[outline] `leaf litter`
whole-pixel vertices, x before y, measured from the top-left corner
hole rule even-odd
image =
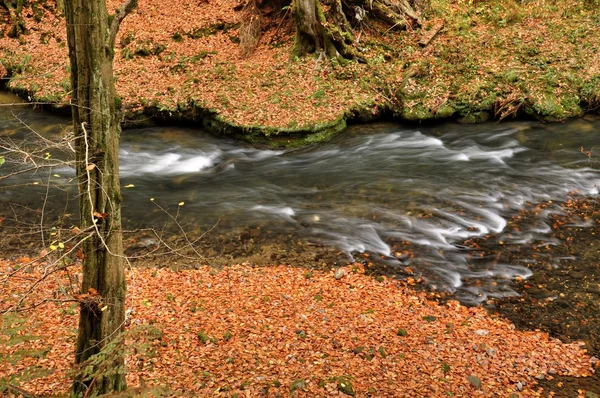
[[[162,268],[138,268],[128,271],[128,328],[148,325],[160,329],[162,337],[151,342],[155,355],[147,358],[129,358],[127,379],[130,387],[164,385],[187,396],[288,396],[292,389],[295,396],[437,396],[543,396],[536,381],[556,375],[588,376],[594,371],[589,356],[581,344],[565,344],[539,331],[520,331],[504,319],[490,315],[482,308],[468,308],[452,300],[442,303],[429,300],[425,292],[417,292],[406,282],[385,277],[376,279],[368,276],[360,265],[346,266],[344,277],[336,279],[333,272],[313,271],[285,266],[256,268],[243,264],[219,269],[207,267],[178,271]],[[55,394],[68,391],[70,384],[68,370],[72,366],[78,308],[62,293],[74,275],[55,273],[38,287],[23,303],[25,307],[39,303],[33,311],[27,313],[28,333],[43,336],[41,340],[25,342],[18,348],[48,349],[47,355],[36,364],[55,371],[51,375],[22,386],[35,394]],[[0,311],[12,306],[44,272],[43,263],[7,279],[18,263],[5,261],[1,265],[3,278]],[[16,365],[0,362],[0,375],[10,375],[25,369],[26,362]],[[10,355],[15,348],[0,345],[0,355]],[[56,301],[40,303],[48,297]]]

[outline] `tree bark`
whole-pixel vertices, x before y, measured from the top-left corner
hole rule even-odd
[[[93,236],[82,243],[84,255],[81,292],[89,295],[90,299],[81,304],[79,325],[75,356],[75,363],[82,364],[98,352],[124,330],[126,285],[124,276],[121,222],[121,201],[118,153],[120,126],[120,112],[115,91],[113,76],[114,41],[120,23],[124,17],[135,5],[135,0],[129,0],[110,23],[104,0],[65,0],[65,16],[67,24],[67,37],[71,69],[72,105],[72,116],[75,135],[81,228],[93,231]],[[100,368],[102,375],[91,379],[81,376],[76,379],[72,389],[75,394],[101,394],[125,389],[124,360],[118,349]]]
[[[327,14],[323,10],[320,0],[292,0],[292,6],[296,27],[296,35],[293,53],[296,56],[301,56],[312,53],[316,53],[323,54],[330,58],[334,58],[339,56],[352,58],[348,50],[347,45],[352,43],[353,39],[349,24],[342,10],[341,0],[326,0],[326,4]]]
[[[292,7],[296,28],[296,38],[292,55],[301,56],[312,53],[317,53],[333,58],[361,59],[353,47],[354,39],[348,17],[354,17],[359,25],[362,21],[356,16],[368,15],[381,20],[398,29],[403,29],[413,22],[417,25],[421,25],[421,17],[416,5],[417,0],[343,0],[292,0]]]

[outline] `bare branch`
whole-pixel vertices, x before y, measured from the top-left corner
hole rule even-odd
[[[115,44],[116,36],[118,32],[121,23],[128,14],[132,12],[134,8],[136,8],[138,3],[137,0],[126,0],[121,7],[117,14],[115,15],[110,27],[110,31],[109,44],[111,49],[113,49]]]

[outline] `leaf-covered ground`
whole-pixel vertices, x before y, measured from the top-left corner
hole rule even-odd
[[[292,389],[297,396],[335,396],[353,392],[358,396],[396,397],[401,396],[542,396],[536,384],[538,378],[552,379],[554,375],[590,375],[593,364],[581,345],[562,343],[539,331],[519,331],[503,319],[489,316],[482,308],[467,308],[452,300],[444,304],[429,300],[426,294],[413,291],[408,282],[366,276],[359,266],[348,266],[337,271],[323,272],[280,266],[261,268],[239,265],[218,270],[206,267],[183,271],[149,268],[128,271],[128,309],[130,313],[128,331],[148,325],[157,331],[145,351],[154,355],[132,355],[127,362],[130,387],[162,385],[189,396],[288,396]],[[37,393],[58,394],[69,388],[68,370],[72,363],[78,303],[64,301],[70,280],[77,280],[77,270],[70,275],[56,273],[49,276],[23,303],[26,307],[50,298],[27,315],[28,326],[21,334],[42,336],[42,339],[9,347],[0,343],[0,354],[10,356],[16,349],[48,350],[44,358],[11,365],[4,361],[0,365],[0,375],[8,375],[35,365],[53,370],[52,375],[22,386]],[[11,306],[44,271],[44,265],[28,266],[6,280],[7,275],[29,260],[2,263],[1,310]],[[143,344],[133,337],[127,342],[130,348]],[[10,327],[5,319],[2,330]]]
[[[264,24],[265,31],[254,54],[247,58],[240,57],[239,28],[245,14],[234,10],[238,0],[175,1],[143,0],[136,11],[124,21],[119,35],[115,61],[117,88],[130,117],[144,110],[147,116],[160,111],[163,116],[177,118],[194,108],[215,111],[225,122],[239,126],[260,126],[267,135],[282,129],[310,128],[357,114],[364,118],[380,115],[384,109],[401,119],[418,120],[455,116],[466,122],[526,114],[555,121],[600,109],[600,8],[594,0],[532,1],[499,0],[495,2],[463,0],[431,0],[426,8],[424,28],[399,31],[370,20],[354,28],[361,54],[369,63],[350,62],[345,66],[312,58],[290,59],[294,31],[289,13],[271,8]],[[0,37],[0,75],[11,72],[10,88],[28,93],[35,100],[62,103],[69,98],[68,63],[64,22],[57,14],[53,0],[47,0],[35,9],[25,9],[28,34],[14,40],[7,36],[9,24],[4,25],[4,37]],[[418,43],[424,31],[444,21],[444,28],[427,47],[421,48]],[[121,0],[109,0],[109,10],[116,9]],[[0,11],[0,18],[8,22],[8,13]]]

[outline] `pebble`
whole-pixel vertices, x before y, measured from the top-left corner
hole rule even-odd
[[[342,278],[346,275],[346,271],[344,269],[340,268],[338,269],[337,269],[334,275],[334,277],[336,280],[340,280]]]
[[[559,306],[565,308],[566,308],[570,307],[570,303],[567,300],[563,299],[558,299],[554,302]]]
[[[522,383],[521,382],[517,382],[516,387],[519,391],[522,391],[523,387]]]
[[[597,286],[591,285],[587,287],[585,289],[587,293],[600,294],[600,286]]]
[[[569,271],[569,276],[575,279],[582,279],[585,277],[585,273],[578,271],[571,271],[570,273]]]
[[[481,329],[474,331],[474,333],[480,336],[485,336],[489,334],[489,331],[484,329]]]

